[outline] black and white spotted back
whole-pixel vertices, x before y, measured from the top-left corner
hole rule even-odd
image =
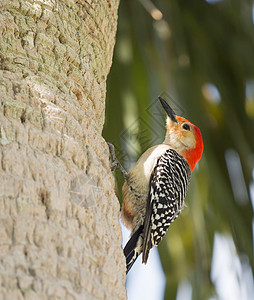
[[[165,234],[170,224],[174,221],[181,211],[183,205],[190,179],[191,173],[190,168],[186,160],[173,149],[168,149],[158,160],[150,179],[150,186],[147,204],[146,215],[144,225],[144,232],[143,255],[142,261],[146,262],[151,248],[158,245]]]

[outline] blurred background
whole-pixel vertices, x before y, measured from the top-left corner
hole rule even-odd
[[[253,2],[247,0],[197,1],[175,0],[141,0],[137,1],[121,1],[119,11],[119,21],[113,63],[107,84],[106,118],[104,132],[105,139],[115,144],[117,156],[129,172],[138,158],[148,147],[162,142],[165,134],[165,115],[156,97],[160,94],[174,109],[176,113],[188,119],[201,129],[204,142],[204,153],[198,167],[193,173],[186,200],[186,206],[181,215],[170,227],[165,237],[157,249],[153,249],[149,262],[145,267],[138,261],[127,277],[127,291],[129,300],[142,299],[212,300],[221,299],[254,300],[253,267],[254,263],[253,254],[254,220],[253,216],[254,198],[254,37],[253,33],[254,19],[254,9]],[[124,179],[119,171],[115,171],[119,201],[121,202],[121,188]],[[123,227],[125,240],[129,235]]]

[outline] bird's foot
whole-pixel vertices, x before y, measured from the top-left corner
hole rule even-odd
[[[114,145],[108,142],[107,142],[109,149],[112,161],[111,169],[112,173],[116,168],[120,168],[119,169],[122,173],[126,180],[127,180],[129,176],[128,173],[121,164],[116,157],[115,152],[115,150]]]

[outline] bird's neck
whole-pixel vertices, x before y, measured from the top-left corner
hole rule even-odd
[[[189,165],[192,173],[197,163],[200,159],[202,154],[202,150],[200,148],[199,150],[197,146],[194,148],[180,151],[179,154],[183,156],[185,158]]]
[[[193,157],[193,151],[192,149],[190,150],[185,150],[179,153],[182,157],[183,156],[188,163],[190,167],[191,173],[194,169],[196,164],[196,160]]]

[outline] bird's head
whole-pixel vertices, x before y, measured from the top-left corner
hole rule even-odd
[[[172,108],[168,105],[166,101],[159,97],[159,99],[163,107],[167,114],[167,119],[166,124],[167,130],[165,139],[164,144],[168,145],[186,159],[189,165],[192,172],[196,164],[200,159],[202,155],[203,149],[203,142],[201,133],[198,127],[193,124],[184,118],[176,115]]]

